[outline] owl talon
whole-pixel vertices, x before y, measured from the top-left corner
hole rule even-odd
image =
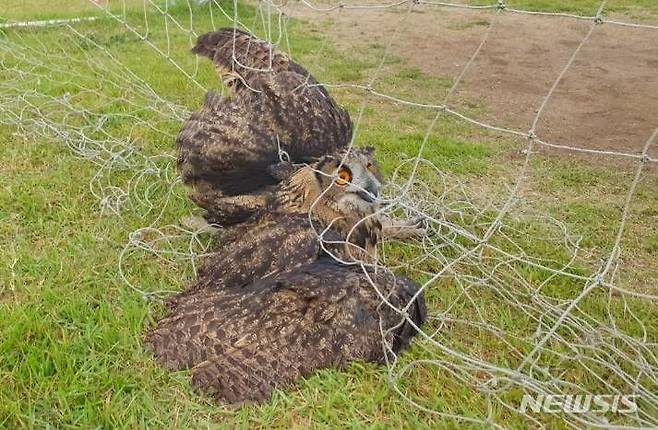
[[[181,218],[180,223],[183,226],[189,229],[199,233],[215,233],[219,231],[219,228],[214,225],[209,223],[207,220],[200,216],[194,215],[186,216]]]
[[[429,226],[427,220],[424,216],[420,216],[410,219],[397,219],[387,218],[382,222],[383,230],[383,237],[386,239],[396,239],[400,240],[416,238],[414,239],[420,239],[429,235]]]

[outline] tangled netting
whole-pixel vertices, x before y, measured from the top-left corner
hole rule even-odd
[[[321,13],[366,9],[399,8],[400,25],[391,33],[379,65],[363,85],[325,84],[330,87],[342,86],[364,96],[355,116],[355,143],[359,143],[359,124],[365,108],[376,98],[412,109],[428,109],[436,112],[416,155],[400,160],[389,181],[382,211],[397,216],[422,217],[429,228],[426,237],[410,243],[384,242],[379,270],[403,271],[420,282],[428,298],[430,314],[412,353],[394,357],[387,363],[391,386],[406,401],[425,412],[460,422],[502,427],[512,419],[539,426],[555,420],[574,427],[658,427],[658,364],[655,325],[648,324],[640,310],[653,307],[658,297],[617,285],[622,240],[632,200],[644,168],[658,161],[647,154],[657,139],[658,129],[648,138],[641,154],[592,150],[542,141],[534,131],[559,82],[599,24],[620,25],[654,32],[658,27],[610,20],[604,17],[605,0],[593,16],[541,13],[507,8],[503,2],[482,6],[415,0],[383,4],[313,4],[303,0],[300,6]],[[131,2],[93,2],[99,11],[91,25],[77,20],[7,24],[3,27],[49,26],[42,33],[10,28],[0,40],[0,124],[13,126],[19,136],[63,142],[74,154],[98,166],[89,187],[98,200],[100,213],[116,216],[134,209],[143,215],[145,226],[129,234],[129,240],[119,258],[119,271],[126,284],[148,299],[171,293],[145,289],[130,272],[131,264],[147,255],[192,266],[207,249],[207,235],[200,229],[177,224],[160,225],[178,182],[171,148],[178,126],[190,115],[187,108],[170,100],[125,65],[105,42],[84,29],[89,25],[113,28],[114,37],[129,37],[141,49],[157,54],[200,100],[207,87],[198,61],[186,53],[198,35],[229,22],[239,28],[251,30],[291,53],[284,5],[261,0],[252,21],[243,23],[238,3],[183,0]],[[498,15],[505,13],[555,15],[591,21],[591,26],[547,92],[528,131],[512,130],[481,122],[450,108],[449,100],[485,44]],[[631,160],[637,164],[623,207],[616,236],[607,258],[596,268],[584,260],[579,237],[570,233],[567,224],[523,204],[522,192],[537,145]],[[435,105],[421,104],[377,91],[376,84],[392,45],[409,13],[420,6],[491,9],[492,18],[482,39],[443,100]],[[441,170],[424,157],[431,132],[442,115],[525,140],[525,158],[507,195],[482,195],[467,187],[458,176]],[[524,394],[533,396],[603,394],[636,395],[637,409],[625,414],[606,414],[566,407],[556,416],[520,407]],[[144,140],[166,142],[168,153],[152,155],[138,143]],[[469,412],[440,398],[451,391],[454,396],[469,397]],[[421,388],[426,381],[440,377],[448,382],[432,393]],[[542,253],[532,244],[543,243]]]

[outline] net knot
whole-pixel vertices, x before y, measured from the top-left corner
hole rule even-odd
[[[595,285],[602,285],[604,282],[604,278],[602,274],[600,273],[598,273],[598,274],[594,276],[593,281]]]
[[[280,161],[285,162],[290,162],[291,159],[289,154],[285,150],[281,149],[278,152],[278,154]]]
[[[101,214],[105,214],[108,210],[113,213],[118,214],[121,208],[122,204],[122,199],[118,196],[112,195],[108,195],[101,198],[99,202],[99,206]]]
[[[652,160],[651,159],[648,154],[643,154],[643,156],[641,158],[641,162],[644,163],[648,163]]]
[[[498,377],[497,376],[493,376],[488,380],[486,381],[484,385],[493,389],[497,388],[499,384],[500,381]]]
[[[276,138],[278,153],[279,158],[281,162],[286,162],[290,163],[291,162],[291,158],[287,151],[286,151],[282,148],[280,140],[279,141],[279,137],[277,134]]]
[[[96,131],[100,131],[104,127],[108,120],[108,115],[104,114],[103,114],[99,116],[95,125],[95,127]]]
[[[528,140],[533,140],[537,138],[537,136],[534,131],[534,129],[532,129],[528,131],[527,136]]]
[[[601,14],[597,14],[594,18],[594,20],[593,20],[596,25],[599,25],[604,23],[603,16]]]
[[[498,0],[497,3],[497,9],[500,10],[505,10],[507,6],[504,0]]]

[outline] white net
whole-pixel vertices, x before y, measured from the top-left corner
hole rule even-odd
[[[621,282],[622,250],[635,196],[645,176],[654,174],[657,160],[650,152],[658,140],[658,127],[644,141],[641,153],[611,149],[599,150],[540,139],[537,129],[559,85],[595,32],[605,25],[629,27],[629,31],[658,32],[657,26],[604,18],[605,0],[591,16],[568,13],[555,14],[510,8],[502,2],[478,6],[427,1],[402,1],[390,3],[278,4],[267,1],[246,5],[208,0],[93,2],[96,19],[90,22],[5,23],[5,33],[0,39],[0,124],[12,126],[20,136],[65,144],[73,155],[87,159],[98,168],[89,185],[103,215],[118,216],[130,210],[143,216],[145,226],[130,233],[127,245],[118,257],[120,274],[126,285],[148,298],[172,294],[171,289],[142,286],[130,268],[147,255],[188,268],[207,250],[207,235],[175,224],[164,225],[173,200],[185,197],[175,172],[173,144],[176,132],[207,89],[217,83],[210,66],[187,53],[199,34],[231,24],[252,31],[295,57],[298,50],[308,55],[306,65],[314,75],[332,48],[328,35],[314,27],[311,46],[289,36],[289,29],[305,25],[288,17],[301,10],[309,16],[395,10],[394,24],[374,51],[378,58],[364,66],[363,83],[322,82],[350,103],[355,126],[355,144],[360,144],[370,110],[387,103],[425,121],[410,123],[417,135],[414,153],[392,157],[385,212],[426,219],[429,235],[412,243],[383,243],[381,270],[401,271],[420,283],[427,297],[430,316],[412,350],[388,362],[389,381],[396,392],[414,408],[461,423],[499,427],[561,423],[578,428],[623,426],[634,428],[658,426],[658,367],[656,333],[655,291]],[[546,90],[527,131],[490,124],[455,107],[456,91],[482,51],[502,15],[510,13],[589,21],[588,28]],[[554,216],[524,193],[532,177],[533,160],[544,157],[541,147],[597,156],[586,163],[617,159],[634,164],[612,235],[606,238],[606,255],[592,255],[566,220]],[[441,10],[472,9],[487,14],[486,29],[469,57],[436,103],[420,102],[385,81],[396,56],[390,51],[402,33],[414,31],[414,13],[428,13],[433,6]],[[508,187],[486,187],[432,161],[433,133],[447,119],[520,141],[524,151]],[[558,414],[523,406],[526,393],[536,402],[549,396],[563,402]],[[151,60],[168,63],[172,74],[154,81],[148,71]],[[584,406],[589,394],[608,396],[610,404],[605,410]],[[174,100],[169,88],[186,86],[185,100]],[[425,385],[441,374],[441,389],[425,390]],[[144,56],[143,65],[128,67],[127,57]],[[632,396],[637,408],[630,407],[614,395]],[[36,32],[14,27],[47,26]]]

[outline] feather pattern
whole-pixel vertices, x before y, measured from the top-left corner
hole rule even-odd
[[[304,68],[277,49],[273,45],[237,28],[225,28],[217,31],[204,34],[199,37],[196,44],[192,49],[193,53],[207,57],[213,61],[220,76],[228,77],[235,91],[254,89],[258,88],[263,77],[288,71],[293,72],[303,77],[305,82],[311,85],[318,85],[318,81]],[[329,97],[324,87],[319,86],[320,90],[324,96]]]
[[[414,282],[382,270],[375,272],[358,265],[343,265],[325,255],[327,249],[343,261],[357,260],[376,261],[376,246],[383,230],[375,198],[381,185],[371,149],[342,152],[353,134],[349,117],[307,71],[270,45],[238,30],[227,29],[201,36],[193,52],[212,58],[221,76],[234,88],[232,98],[209,92],[202,107],[185,123],[177,138],[179,170],[185,183],[194,187],[193,200],[208,211],[206,219],[228,225],[215,252],[204,258],[196,283],[169,301],[170,313],[145,337],[157,360],[169,369],[192,369],[192,385],[223,402],[236,403],[267,400],[275,388],[285,386],[324,367],[343,367],[354,359],[380,363],[407,346],[426,317],[424,298]],[[288,153],[288,163],[280,163],[280,149]],[[306,162],[321,158],[298,170],[292,163]],[[323,243],[316,233],[327,228]]]
[[[199,279],[184,292],[175,296],[168,301],[169,308],[174,309],[200,289],[211,289],[241,287],[266,276],[290,270],[315,261],[322,255],[320,240],[317,234],[318,228],[311,225],[307,214],[272,213],[263,214],[257,219],[229,227],[222,237],[222,243],[210,254],[204,258],[199,269]],[[324,238],[330,241],[341,241],[340,236],[331,230]],[[343,255],[339,245],[326,245],[326,247],[339,255]]]
[[[286,152],[293,163],[305,162],[345,147],[351,141],[352,125],[349,116],[302,67],[289,61],[286,56],[267,43],[241,32],[237,32],[234,46],[233,29],[224,29],[200,37],[194,52],[211,57],[219,68],[234,70],[253,90],[236,91],[232,97],[223,97],[212,91],[208,93],[203,105],[183,126],[177,138],[178,165],[184,182],[191,185],[204,182],[225,195],[235,195],[253,192],[276,183],[277,179],[269,173],[269,167],[280,161],[279,148]],[[249,68],[234,66],[233,58]],[[270,51],[273,56],[273,67],[269,68]],[[264,69],[269,72],[257,72],[252,69]]]
[[[394,353],[404,348],[425,318],[425,305],[421,294],[412,306],[408,320],[382,302],[360,267],[340,266],[330,259],[322,259],[294,270],[267,277],[240,288],[205,288],[188,297],[174,313],[160,322],[156,329],[147,335],[147,341],[159,361],[168,369],[192,369],[193,386],[214,396],[219,401],[233,403],[268,400],[273,389],[289,385],[300,377],[309,375],[318,369],[329,367],[343,368],[350,361],[358,360],[382,363],[386,356],[381,334],[383,329],[385,343]],[[369,273],[373,280],[392,304],[399,308],[405,306],[417,292],[417,287],[410,280],[381,273]]]

